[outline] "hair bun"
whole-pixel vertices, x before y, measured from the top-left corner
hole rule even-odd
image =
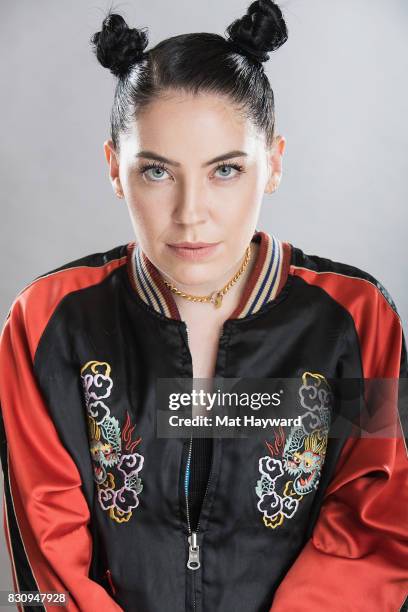
[[[98,60],[102,66],[110,69],[111,73],[118,77],[124,76],[129,71],[133,64],[142,59],[144,50],[148,43],[147,28],[137,29],[136,28],[130,29],[123,18],[120,14],[109,13],[103,22],[101,31],[94,34],[91,38],[91,42],[94,47],[94,52]]]
[[[229,42],[240,52],[260,62],[266,62],[269,58],[268,51],[273,51],[277,49],[285,43],[288,37],[288,31],[280,8],[271,0],[255,0],[248,8],[246,14],[241,18],[234,21],[226,30]]]

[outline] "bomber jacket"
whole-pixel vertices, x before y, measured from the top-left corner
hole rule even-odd
[[[297,610],[356,612],[399,612],[408,594],[408,459],[403,420],[397,415],[398,435],[383,438],[330,436],[331,407],[322,400],[310,402],[310,391],[334,378],[408,378],[405,340],[396,305],[382,284],[367,272],[350,265],[309,254],[267,232],[256,230],[252,239],[259,244],[256,262],[235,310],[224,323],[218,346],[215,376],[221,378],[258,378],[291,377],[299,379],[298,409],[303,418],[301,426],[282,426],[260,437],[214,438],[210,447],[185,437],[159,438],[155,431],[156,383],[159,378],[191,378],[193,374],[187,327],[159,272],[135,241],[81,257],[34,279],[14,298],[0,337],[0,435],[4,488],[4,527],[15,591],[69,592],[67,609],[87,612],[123,610],[130,612],[289,612]],[[200,501],[197,514],[188,510],[194,495]],[[199,569],[187,567],[188,558],[195,560],[199,550]],[[201,466],[205,478],[193,487]],[[45,601],[38,609],[55,609]]]

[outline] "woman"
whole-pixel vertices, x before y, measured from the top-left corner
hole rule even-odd
[[[353,266],[312,255],[256,227],[263,195],[279,186],[286,139],[275,134],[274,99],[262,65],[288,37],[281,10],[270,0],[253,1],[245,15],[228,26],[226,37],[204,33],[174,36],[146,52],[147,32],[129,28],[120,15],[109,13],[92,41],[98,60],[118,78],[111,118],[111,137],[104,145],[112,188],[127,204],[136,240],[105,252],[91,254],[38,277],[16,297],[3,328],[0,345],[2,462],[5,479],[5,527],[16,591],[69,592],[68,610],[248,612],[303,610],[399,610],[405,598],[408,528],[405,508],[408,462],[399,420],[397,436],[380,438],[329,436],[333,406],[329,378],[397,378],[407,375],[406,352],[400,319],[390,296],[372,275]],[[161,379],[190,379],[284,377],[299,381],[290,402],[301,416],[301,424],[273,427],[259,437],[236,438],[162,437],[156,436],[156,383]]]

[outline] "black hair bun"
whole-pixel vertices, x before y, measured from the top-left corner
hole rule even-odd
[[[287,27],[280,9],[272,0],[255,0],[248,8],[246,14],[241,18],[234,21],[226,30],[229,40],[237,51],[246,55],[259,62],[266,62],[269,58],[268,51],[273,51],[277,49],[285,43],[288,37]]]
[[[96,33],[91,37],[91,41],[95,55],[102,66],[110,69],[113,74],[118,77],[124,76],[134,64],[142,59],[144,50],[148,43],[147,28],[138,29],[134,28],[129,28],[122,16],[110,12],[103,21],[102,30]]]

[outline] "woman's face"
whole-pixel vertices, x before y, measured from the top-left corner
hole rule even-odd
[[[236,271],[255,230],[264,192],[272,192],[277,186],[281,173],[281,159],[286,141],[278,136],[272,150],[266,150],[264,139],[254,128],[252,122],[242,116],[226,99],[210,94],[189,95],[178,92],[169,92],[166,96],[150,103],[133,123],[130,133],[120,135],[120,158],[116,154],[111,140],[104,142],[106,157],[110,167],[110,176],[115,192],[126,200],[137,242],[150,260],[165,276],[180,288],[191,288],[211,291],[218,281]],[[181,242],[217,243],[215,247],[199,252],[184,251],[171,246]]]

